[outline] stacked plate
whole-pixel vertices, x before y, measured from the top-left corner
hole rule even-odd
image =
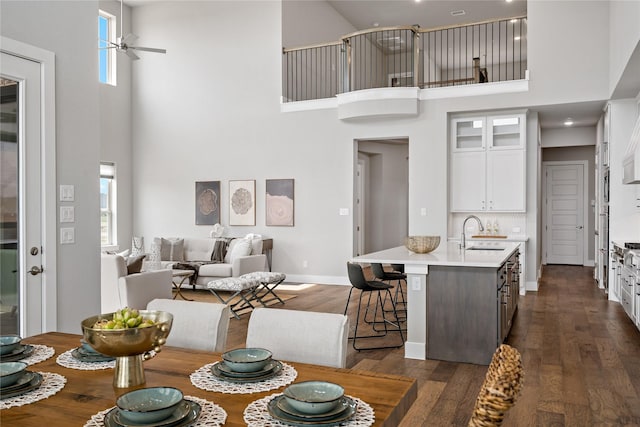
[[[41,374],[37,372],[33,372],[26,369],[27,364],[22,362],[2,362],[0,365],[0,399],[6,399],[18,396],[29,392],[36,389],[42,384],[43,378]]]
[[[255,382],[265,380],[273,377],[279,373],[283,367],[282,363],[272,359],[272,354],[268,350],[257,348],[240,349],[232,350],[223,354],[223,361],[214,363],[211,368],[213,375],[220,379],[231,382]]]
[[[320,427],[337,426],[353,417],[357,409],[357,405],[354,400],[344,395],[344,389],[339,385],[322,381],[306,381],[308,382],[294,383],[286,388],[283,395],[276,396],[268,404],[268,412],[275,419],[288,425],[309,427],[314,426]]]
[[[21,342],[21,337],[14,335],[5,335],[0,337],[0,362],[12,362],[21,360],[31,355],[34,351],[34,347],[30,345],[23,345]]]
[[[182,392],[177,389],[169,387],[153,387],[133,391],[120,396],[117,401],[117,406],[105,414],[104,423],[106,427],[180,427],[192,424],[199,418],[201,411],[201,406],[196,402],[183,398]]]
[[[92,363],[99,362],[106,362],[111,361],[116,359],[110,356],[105,355],[96,351],[87,343],[83,340],[81,340],[81,346],[73,350],[71,354],[76,359],[82,362]]]

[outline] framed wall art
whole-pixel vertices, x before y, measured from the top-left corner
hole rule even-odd
[[[207,181],[203,182],[195,182],[195,201],[196,225],[213,225],[220,222],[220,181]]]
[[[266,182],[266,196],[265,200],[266,214],[266,226],[294,226],[294,179],[268,179]]]
[[[255,225],[255,180],[231,180],[229,183],[229,225]]]

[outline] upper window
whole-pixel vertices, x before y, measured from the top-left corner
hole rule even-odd
[[[101,246],[117,245],[115,222],[116,212],[116,200],[115,164],[103,162],[100,165],[100,214],[101,212],[100,228]]]
[[[116,85],[116,79],[115,66],[116,62],[115,49],[110,42],[115,42],[115,35],[116,31],[115,26],[116,20],[114,16],[100,10],[98,20],[98,31],[99,47],[98,51],[99,77],[101,83]]]

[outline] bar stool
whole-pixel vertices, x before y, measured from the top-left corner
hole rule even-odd
[[[392,296],[390,290],[394,287],[389,284],[378,281],[366,281],[362,268],[359,264],[347,262],[348,276],[352,285],[345,308],[344,313],[346,316],[350,300],[351,294],[354,288],[360,290],[360,295],[359,299],[355,325],[354,336],[349,338],[353,343],[354,350],[367,350],[393,348],[403,347],[405,339]],[[368,335],[358,335],[358,330],[360,323],[360,313],[363,295],[367,294],[368,296],[364,317],[365,317],[370,308],[371,298],[375,292],[376,301],[372,321],[365,323],[372,323],[374,331],[379,333]],[[398,332],[400,337],[400,344],[384,346],[357,347],[357,339],[378,338],[386,336],[390,332]],[[388,311],[383,308],[388,296],[392,309]],[[374,327],[378,324],[383,324],[383,329],[379,330]],[[391,313],[394,315],[389,318],[387,312]],[[393,329],[388,327],[393,325]],[[381,320],[377,319],[381,316]]]
[[[395,293],[394,302],[396,306],[401,305],[405,308],[402,309],[398,308],[398,311],[402,311],[406,312],[406,300],[402,285],[403,280],[406,283],[407,276],[404,272],[404,265],[400,264],[392,264],[393,272],[385,271],[381,263],[372,263],[371,268],[374,275],[378,280],[391,283],[392,282],[397,281],[397,285],[395,289]],[[402,271],[395,270],[400,267]]]

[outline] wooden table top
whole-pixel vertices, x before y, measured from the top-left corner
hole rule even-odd
[[[56,363],[56,358],[62,353],[78,346],[81,335],[52,332],[24,339],[24,343],[49,345],[55,349],[55,355],[45,361],[30,366],[30,371],[53,372],[66,376],[67,382],[61,391],[46,399],[31,404],[0,410],[0,425],[6,426],[83,426],[94,414],[114,406],[116,397],[130,389],[113,389],[113,369],[89,371],[66,368]],[[347,369],[332,368],[298,363],[290,363],[298,372],[297,382],[308,380],[324,380],[341,384],[345,390],[345,394],[360,398],[375,410],[375,426],[397,426],[417,397],[417,381],[412,378]],[[185,395],[195,396],[215,403],[222,407],[228,415],[225,426],[245,426],[243,411],[251,402],[274,393],[282,392],[282,388],[265,392],[246,394],[226,394],[199,389],[191,383],[189,375],[206,364],[221,360],[220,355],[201,351],[166,346],[152,359],[144,362],[146,386],[171,386],[181,389]]]

